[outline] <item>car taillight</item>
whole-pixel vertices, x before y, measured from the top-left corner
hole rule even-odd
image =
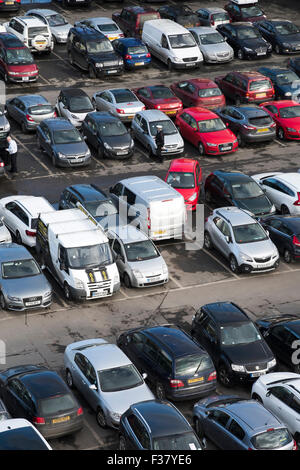
[[[180,380],[171,379],[170,382],[170,386],[173,388],[177,388],[184,387],[184,383]]]
[[[32,237],[36,236],[36,232],[31,232],[33,231],[26,230],[25,232],[27,236],[34,236]]]
[[[293,236],[293,240],[292,243],[297,246],[300,246],[300,240],[295,236]]]
[[[274,121],[269,127],[273,128],[276,127],[276,123]]]
[[[296,442],[294,439],[293,449],[291,450],[298,450],[298,447]]]
[[[157,109],[161,109],[161,105],[157,105],[155,106]]]
[[[146,110],[146,109],[145,105],[142,109],[142,110]]]
[[[0,167],[4,167],[4,162],[0,162]]]
[[[147,208],[147,226],[149,230],[151,229],[151,225],[150,212],[150,208]]]
[[[116,111],[121,114],[124,114],[124,110],[122,109],[120,109],[116,108]]]
[[[41,417],[33,417],[33,424],[45,424],[45,419]]]
[[[118,36],[123,38],[124,36],[124,34],[118,34],[120,35]]]
[[[83,410],[81,406],[80,408],[78,408],[77,412],[77,416],[79,416],[83,414]]]
[[[26,119],[31,122],[35,122],[34,121],[29,114],[26,114]]]
[[[254,130],[257,128],[255,126],[245,125],[244,124],[244,128],[250,130]]]
[[[211,381],[216,379],[216,371],[215,371],[211,373],[208,378],[208,381]]]
[[[54,111],[53,117],[57,117],[57,113]]]
[[[293,204],[293,205],[298,206],[300,206],[300,194],[298,191],[297,196],[298,196],[298,200],[296,200]]]
[[[146,55],[146,58],[150,58],[151,56],[150,52],[149,54],[148,52]]]
[[[130,54],[126,54],[125,57],[126,60],[131,59],[132,59],[132,56]]]
[[[210,23],[212,26],[216,24],[215,23],[214,19],[211,19]]]

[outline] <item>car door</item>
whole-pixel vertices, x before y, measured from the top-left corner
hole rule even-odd
[[[89,117],[87,116],[83,122],[82,129],[83,133],[87,138],[87,143],[96,149],[100,146],[102,147],[99,142],[98,131],[96,123]]]
[[[231,233],[228,225],[224,220],[219,217],[215,217],[213,220],[214,224],[214,230],[212,234],[212,239],[216,247],[224,256],[228,257],[228,256],[230,252],[230,248],[226,237],[230,237]]]
[[[220,207],[224,205],[224,181],[220,178],[218,176],[214,175],[210,180],[209,189],[209,193],[213,201],[216,205]]]
[[[145,428],[141,421],[133,413],[128,415],[125,419],[125,425],[127,433],[126,438],[126,447],[129,450],[137,450],[150,449],[150,439],[148,433]]]
[[[11,415],[16,418],[26,418],[26,412],[24,408],[23,397],[24,387],[20,381],[16,377],[8,380],[5,386],[2,390],[2,395],[4,402],[8,409]]]
[[[217,364],[219,356],[219,348],[218,329],[214,321],[205,313],[202,311],[197,322],[197,332],[194,336],[201,345],[208,353],[211,357],[214,363]]]
[[[228,425],[227,423],[226,430],[224,431],[227,431],[223,437],[223,441],[225,442],[225,449],[232,450],[246,450],[249,448],[248,447],[243,441],[245,437],[245,432],[241,425],[237,423],[237,421],[233,419],[232,418]]]
[[[282,198],[283,193],[278,184],[278,180],[274,177],[270,177],[262,180],[261,185],[265,190],[266,194],[273,204],[275,205],[276,209],[281,210]]]
[[[17,115],[18,117],[18,111],[17,111],[20,101],[18,98],[13,98],[7,102],[6,106],[8,113],[8,115],[18,122]]]
[[[84,366],[82,372],[83,377],[82,380],[82,385],[83,393],[85,398],[93,409],[96,410],[99,404],[102,405],[103,398],[101,393],[101,389],[99,379],[99,375],[101,378],[101,371],[96,372],[93,366],[89,360],[83,355]]]
[[[72,46],[73,58],[74,60],[80,68],[86,69],[87,67],[86,54],[87,53],[85,44],[83,42],[79,36],[75,35],[73,39],[73,48]]]
[[[286,246],[288,245],[290,238],[287,233],[284,233],[285,230],[282,223],[279,219],[271,219],[264,224],[266,229],[269,231],[269,235],[271,240],[275,244],[278,249],[281,254]]]
[[[15,227],[16,218],[15,213],[14,213],[17,207],[16,203],[13,201],[6,203],[2,210],[2,215],[4,218],[3,220],[8,229],[14,233],[15,233],[13,227]]]
[[[235,78],[233,74],[229,73],[223,78],[220,84],[220,88],[222,89],[223,94],[227,97],[233,97],[232,92],[233,94],[234,88],[234,78]]]
[[[18,230],[22,238],[26,236],[25,232],[29,227],[29,220],[28,216],[24,211],[18,204],[17,202],[14,202],[6,204],[5,209],[6,208],[4,221],[8,228],[15,234]]]
[[[139,100],[144,103],[147,109],[151,109],[154,108],[154,105],[152,101],[151,100],[151,94],[150,90],[146,87],[142,88],[139,88],[136,94]]]
[[[231,417],[225,412],[221,410],[215,409],[209,409],[203,423],[205,436],[206,436],[211,440],[219,447],[222,449],[227,449],[228,439],[228,432],[226,431],[226,427]]]
[[[295,350],[291,347],[296,338],[284,325],[274,325],[269,332],[268,336],[266,338],[269,345],[272,350],[279,359],[286,364],[290,365],[291,363],[292,356]]]
[[[295,424],[295,412],[290,406],[294,399],[294,395],[287,387],[280,385],[276,386],[268,387],[266,395],[263,399],[265,406],[277,416],[281,422],[285,424],[289,429],[294,428]]]
[[[147,148],[150,146],[150,148],[152,148],[151,144],[153,144],[152,140],[150,136],[148,127],[147,122],[145,118],[141,117],[139,126],[137,126],[137,133],[139,137],[138,138],[143,145]]]
[[[125,252],[123,247],[120,242],[116,237],[112,242],[111,246],[112,252],[119,271],[122,276],[126,270],[126,263]]]

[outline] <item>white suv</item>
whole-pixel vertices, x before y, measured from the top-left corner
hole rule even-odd
[[[240,271],[245,273],[256,272],[263,272],[275,269],[279,264],[279,254],[277,248],[270,239],[268,234],[250,212],[234,207],[222,207],[224,208],[215,209],[205,222],[204,243],[205,248],[209,250],[214,246],[229,260],[231,271],[236,272]]]
[[[11,19],[8,23],[3,23],[6,28],[7,32],[14,34],[17,37],[33,52],[44,52],[49,53],[53,50],[54,44],[51,31],[49,25],[43,23],[40,19],[30,16],[25,16],[21,17],[15,17]]]

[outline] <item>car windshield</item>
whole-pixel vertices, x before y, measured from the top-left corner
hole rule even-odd
[[[260,91],[264,91],[272,88],[272,85],[270,80],[268,79],[261,79],[257,80],[254,80],[250,82],[249,89],[251,91],[257,90]]]
[[[55,144],[66,144],[70,143],[81,142],[82,141],[82,137],[80,134],[77,129],[68,129],[64,130],[61,130],[53,131],[53,140]]]
[[[192,33],[187,33],[185,34],[170,35],[168,36],[171,48],[174,49],[185,48],[197,46],[195,40],[191,34]]]
[[[134,46],[128,47],[127,52],[129,54],[144,54],[148,53],[146,46],[142,45],[137,45],[139,46]]]
[[[260,38],[260,37],[253,27],[241,27],[243,28],[239,28],[236,30],[238,38],[243,40],[246,39],[251,39]]]
[[[280,85],[287,85],[292,84],[295,82],[299,82],[297,83],[298,87],[300,83],[300,78],[297,76],[295,72],[291,71],[285,71],[287,72],[279,73],[276,76],[277,84]]]
[[[209,97],[218,96],[222,95],[222,93],[218,87],[214,87],[212,88],[202,89],[198,89],[198,96],[201,97]]]
[[[261,340],[261,337],[252,322],[245,322],[243,323],[237,323],[220,327],[221,335],[221,344],[225,346],[229,346],[241,344],[247,344],[255,342]]]
[[[260,8],[258,6],[255,5],[251,6],[243,7],[241,10],[242,16],[243,18],[256,17],[264,15],[264,14]]]
[[[115,392],[122,391],[141,386],[144,382],[142,378],[133,364],[129,364],[124,366],[103,370],[98,371],[100,386],[102,392]]]
[[[223,121],[219,118],[216,118],[207,120],[199,121],[198,120],[199,132],[202,133],[211,132],[224,130],[227,128],[226,127]]]
[[[292,438],[290,434],[286,428],[281,428],[279,429],[270,429],[253,437],[251,440],[255,448],[261,450],[268,450],[272,449],[281,448],[291,442]]]
[[[26,450],[24,451],[33,450],[49,450],[47,446],[40,436],[37,433],[34,428],[30,426],[25,426],[27,427],[23,427],[0,432],[0,450]]]
[[[97,25],[99,30],[103,32],[111,32],[118,31],[118,28],[116,24],[112,23],[107,23],[103,24],[99,24]]]
[[[200,34],[199,37],[200,40],[202,45],[208,45],[221,43],[225,42],[225,40],[221,34],[217,32],[213,33],[205,34]]]
[[[290,22],[283,22],[275,25],[275,29],[278,34],[286,36],[287,35],[296,34],[294,33],[299,33],[299,28],[294,24]]]
[[[167,179],[167,183],[173,187],[174,188],[179,189],[183,189],[194,188],[195,186],[195,178],[193,173],[187,172],[169,172]]]
[[[120,121],[112,121],[110,122],[99,122],[97,125],[99,132],[102,137],[106,137],[121,136],[127,134],[128,132],[124,124]]]
[[[85,203],[85,207],[90,214],[94,217],[103,217],[118,214],[118,212],[112,201],[109,199],[110,200],[96,201],[90,201]]]
[[[67,22],[63,17],[63,16],[57,13],[46,17],[50,26],[52,27],[66,25],[67,23]]]
[[[300,107],[299,105],[297,106],[290,106],[283,108],[282,107],[279,111],[279,116],[282,118],[296,118],[300,117]]]
[[[208,355],[187,355],[175,360],[175,376],[192,376],[199,372],[202,372],[206,370],[214,368],[212,361]]]
[[[231,184],[233,196],[236,199],[245,199],[258,197],[264,195],[264,193],[258,184],[254,181],[248,181],[250,182],[237,183],[233,183]]]
[[[28,37],[31,39],[35,38],[38,35],[47,35],[48,37],[48,28],[45,26],[40,26],[38,27],[29,27],[28,30]]]
[[[121,103],[136,102],[136,98],[134,94],[128,89],[121,89],[117,90],[111,90],[111,93],[114,95],[116,103]]]
[[[7,49],[6,51],[7,63],[9,65],[26,65],[33,64],[34,62],[33,57],[30,52],[27,48],[20,48],[18,49]]]
[[[113,262],[110,248],[108,243],[100,243],[95,245],[72,248],[66,248],[67,253],[68,267],[75,269],[81,269],[97,267],[101,267],[106,265],[110,265]]]
[[[94,110],[93,106],[89,97],[87,96],[74,96],[70,98],[69,110],[72,112],[79,112],[77,113],[84,112],[89,112]]]
[[[156,136],[156,135],[158,131],[157,126],[162,126],[162,128],[164,135],[170,135],[177,134],[178,132],[173,122],[169,119],[170,120],[166,120],[154,121],[150,122],[150,132],[152,136]]]
[[[108,39],[102,39],[104,40],[93,41],[89,41],[86,43],[87,51],[88,53],[95,54],[105,52],[110,52],[114,51],[113,47],[111,43]]]
[[[31,259],[23,259],[25,260],[20,260],[5,262],[2,263],[2,277],[6,279],[13,279],[34,276],[39,275],[41,272],[39,267],[35,260]]]
[[[166,451],[172,450],[176,451],[183,450],[201,450],[200,444],[198,440],[193,432],[186,432],[181,434],[180,434],[161,437],[153,439],[153,449],[156,450],[168,450]]]
[[[42,416],[49,416],[57,414],[63,413],[68,410],[76,408],[76,404],[73,397],[69,394],[59,395],[53,396],[49,398],[43,399],[39,401],[39,411]]]
[[[132,262],[143,261],[159,257],[160,255],[157,250],[154,244],[149,240],[140,241],[132,243],[128,243],[124,245],[125,250],[128,262]]]
[[[248,224],[237,226],[233,226],[233,230],[234,236],[236,243],[241,244],[246,243],[250,243],[262,241],[268,239],[267,235],[259,223],[250,223],[252,224]]]
[[[50,105],[44,104],[38,104],[40,105],[32,106],[28,109],[28,114],[35,115],[41,115],[54,113],[54,107]]]
[[[172,92],[168,87],[162,86],[153,86],[155,87],[151,87],[152,94],[154,99],[159,99],[174,98],[174,94]]]

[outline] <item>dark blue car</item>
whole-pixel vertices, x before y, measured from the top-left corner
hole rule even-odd
[[[115,51],[119,53],[123,59],[125,68],[130,69],[149,66],[151,62],[151,55],[148,50],[146,45],[139,39],[135,38],[121,38],[113,41],[112,43]]]
[[[278,250],[282,255],[286,263],[290,263],[294,260],[300,259],[300,217],[287,215],[275,215],[268,217],[262,221],[262,225],[269,231],[270,237],[274,244],[277,246]]]
[[[297,101],[300,97],[300,80],[297,74],[292,70],[279,68],[259,67],[258,72],[271,79],[275,92],[277,99],[291,99]]]

